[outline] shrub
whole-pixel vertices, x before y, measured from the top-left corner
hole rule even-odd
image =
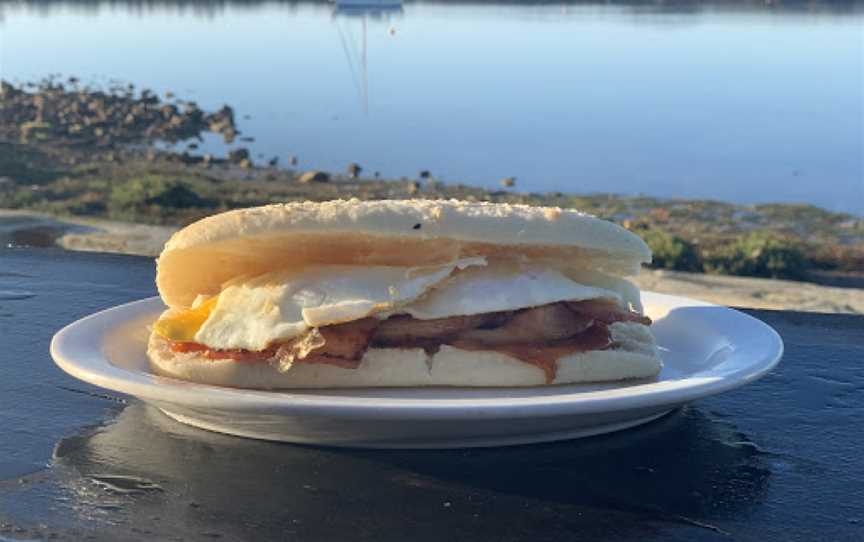
[[[802,245],[770,233],[757,231],[738,238],[732,242],[718,247],[703,256],[704,267],[707,272],[712,273],[762,277],[799,279],[804,277],[808,267],[808,262],[804,254]]]
[[[138,206],[143,204],[149,199],[162,192],[166,189],[166,184],[164,180],[158,177],[149,175],[144,177],[134,178],[120,184],[115,184],[111,189],[109,196],[109,207],[117,209],[126,209]]]
[[[5,205],[7,205],[11,208],[25,208],[30,207],[37,203],[38,199],[36,195],[30,187],[21,187],[11,193]]]
[[[172,183],[159,193],[148,199],[147,203],[151,205],[157,205],[165,208],[184,209],[211,206],[209,202],[197,194],[197,193],[184,183],[177,182]]]
[[[109,207],[115,210],[126,210],[148,206],[156,206],[165,208],[182,209],[208,206],[209,202],[200,196],[185,183],[178,181],[168,181],[156,175],[148,175],[143,177],[134,178],[124,183],[112,187],[109,198]]]
[[[661,230],[651,229],[639,233],[654,253],[651,267],[681,271],[702,272],[702,264],[698,253],[694,245],[679,237]]]

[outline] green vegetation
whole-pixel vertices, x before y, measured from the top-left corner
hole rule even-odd
[[[47,164],[48,160],[45,154],[35,149],[26,146],[9,144],[0,141],[0,183],[5,179],[19,183],[38,184],[48,182],[57,178],[62,174],[53,167]],[[0,189],[2,191],[2,183]]]
[[[214,207],[213,201],[200,196],[188,182],[167,179],[159,175],[150,174],[139,177],[134,177],[122,183],[112,183],[108,194],[107,203],[108,217],[133,221],[142,214],[157,217],[170,219],[172,213],[178,210],[201,209],[210,209]]]
[[[806,256],[815,249],[799,240],[784,237],[767,229],[734,236],[705,245],[698,245],[661,229],[647,229],[644,224],[635,230],[645,240],[654,254],[651,267],[671,270],[745,276],[791,279],[796,280],[806,279],[808,270],[816,267],[813,261]]]
[[[646,230],[637,232],[649,246],[653,253],[652,267],[680,271],[699,272],[703,271],[703,265],[699,253],[693,244],[677,236],[661,230]]]
[[[806,257],[807,248],[802,243],[780,237],[769,232],[759,231],[738,238],[707,251],[703,256],[705,270],[710,273],[790,279],[804,279],[810,265]]]

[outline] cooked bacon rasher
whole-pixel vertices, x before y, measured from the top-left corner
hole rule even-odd
[[[406,315],[397,315],[384,320],[370,318],[312,329],[304,336],[284,344],[273,345],[261,351],[211,349],[201,344],[189,342],[172,342],[171,349],[176,352],[199,352],[208,359],[229,359],[240,362],[259,362],[295,351],[300,353],[291,356],[293,363],[324,363],[346,368],[357,368],[368,347],[422,348],[435,353],[443,344],[470,351],[497,351],[541,368],[549,382],[554,381],[557,359],[574,353],[607,349],[613,346],[608,326],[616,322],[634,322],[645,325],[651,325],[650,318],[621,308],[613,302],[602,299],[576,302],[561,302],[520,310],[426,320],[418,320]]]

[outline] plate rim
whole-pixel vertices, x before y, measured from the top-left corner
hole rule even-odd
[[[68,374],[85,382],[152,402],[176,404],[191,407],[244,412],[292,413],[302,415],[337,415],[341,417],[375,418],[514,418],[610,412],[678,405],[743,386],[765,375],[778,364],[784,353],[783,339],[770,325],[738,310],[686,297],[643,291],[642,295],[673,307],[711,307],[745,322],[758,331],[767,348],[765,354],[748,365],[722,377],[709,378],[694,383],[692,377],[683,378],[679,386],[661,386],[666,380],[632,384],[625,387],[586,391],[585,384],[567,384],[554,386],[562,393],[508,397],[447,398],[413,397],[365,397],[351,394],[351,388],[340,388],[337,395],[316,393],[315,389],[270,391],[223,387],[184,381],[126,369],[113,365],[101,349],[102,340],[109,331],[157,305],[164,308],[158,295],[133,301],[105,309],[76,320],[59,330],[51,339],[50,352],[56,364]],[[399,393],[410,395],[410,389],[397,388]],[[431,388],[416,388],[427,394]],[[489,388],[472,388],[479,393]],[[114,318],[119,314],[125,314],[125,318]],[[89,332],[94,327],[99,333]],[[515,388],[523,392],[528,388]]]

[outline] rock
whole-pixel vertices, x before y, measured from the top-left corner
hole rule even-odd
[[[107,90],[96,90],[77,85],[77,79],[71,79],[67,87],[49,78],[40,85],[30,84],[16,85],[0,80],[0,131],[5,139],[12,135],[31,143],[38,141],[49,142],[53,145],[82,147],[87,145],[112,148],[129,144],[150,144],[157,140],[171,142],[182,142],[200,136],[203,131],[214,131],[223,136],[229,144],[239,134],[234,123],[234,111],[228,106],[210,114],[205,113],[193,102],[162,102],[152,90],[143,89],[136,95],[134,86],[111,84]]]
[[[229,119],[232,124],[234,123],[234,113],[233,108],[227,105],[223,105],[223,107],[218,110],[216,114],[225,117]]]
[[[315,170],[311,170],[304,173],[298,178],[297,177],[297,182],[305,184],[313,182],[328,182],[330,179],[330,175],[325,172]]]
[[[514,187],[516,183],[516,177],[508,177],[501,180],[500,183],[501,186],[508,188]]]
[[[419,173],[419,177],[422,179],[427,179],[431,177],[431,174],[429,170],[421,170]]]
[[[347,172],[350,178],[355,179],[359,176],[363,168],[359,164],[352,162],[347,167]]]
[[[50,133],[51,125],[45,122],[32,121],[23,123],[20,127],[20,138],[22,143],[32,142],[38,140],[46,139]]]
[[[219,134],[230,128],[230,124],[224,119],[219,118],[215,119],[211,118],[207,118],[207,127],[208,131]]]
[[[226,105],[216,112],[203,118],[203,122],[206,124],[209,131],[215,133],[221,134],[226,143],[230,144],[238,134],[235,123],[233,109]]]
[[[178,112],[176,106],[170,104],[166,104],[161,107],[159,111],[165,119],[170,119],[175,116]]]
[[[184,106],[183,110],[183,114],[189,118],[196,123],[201,123],[204,116],[204,112],[198,107],[196,102],[187,102]]]
[[[250,154],[247,148],[238,148],[228,152],[228,161],[232,163],[239,164],[243,161],[250,159]]]

